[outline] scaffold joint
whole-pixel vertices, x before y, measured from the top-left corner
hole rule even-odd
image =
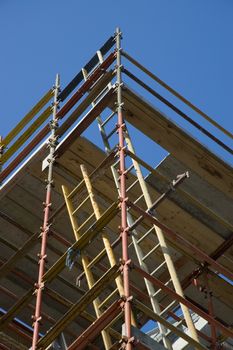
[[[37,255],[40,260],[38,261],[38,265],[42,259],[43,260],[45,261],[46,264],[48,262],[47,255],[48,254],[42,255],[39,253],[37,253]]]
[[[51,201],[50,203],[43,202],[43,206],[46,207],[50,207],[50,209],[52,205]]]
[[[117,36],[119,36],[121,40],[123,38],[122,33],[123,32],[119,30],[119,32],[115,32],[114,38],[115,42],[117,40]],[[120,50],[120,49],[119,48],[119,50]]]
[[[118,110],[118,108],[124,109],[124,102],[118,103],[119,102],[115,102],[115,104]],[[116,88],[115,92],[117,90]]]
[[[35,291],[34,293],[36,294],[39,288],[40,289],[44,289],[45,285],[44,287],[44,282],[41,282],[39,285],[36,281],[36,283],[34,283]]]
[[[54,180],[50,180],[46,179],[44,180],[48,187],[49,186],[54,187]]]
[[[119,158],[119,154],[122,150],[124,153],[124,157],[126,157],[127,149],[127,147],[125,146],[121,147],[120,145],[117,145],[118,153],[117,151],[117,155]]]
[[[41,316],[39,317],[34,316],[36,315],[32,315],[31,318],[33,321],[32,327],[34,327],[35,323],[37,322],[41,324],[42,326],[42,317]]]

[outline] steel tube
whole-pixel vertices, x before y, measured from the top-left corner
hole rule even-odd
[[[185,333],[157,314],[155,313],[150,309],[142,303],[137,300],[135,300],[134,303],[137,308],[147,315],[151,319],[161,323],[162,324],[168,329],[169,329],[175,334],[187,341],[187,342],[195,348],[202,350],[207,350],[207,348],[202,345],[198,342]]]
[[[175,299],[187,307],[191,309],[196,313],[205,319],[211,324],[212,324],[220,330],[228,337],[233,337],[233,331],[227,328],[221,323],[201,309],[188,300],[178,294],[173,290],[163,284],[161,281],[147,273],[139,267],[135,265],[134,266],[134,270],[147,279],[152,283],[160,288],[165,292],[170,295]]]
[[[92,259],[88,265],[88,268],[91,268],[93,266],[103,258],[105,257],[106,253],[106,249],[104,249],[106,248],[102,249],[98,255]],[[111,245],[112,249],[116,247],[119,243],[120,244],[121,239],[119,236]],[[84,272],[83,272],[76,278],[81,280],[84,276]]]
[[[90,289],[74,304],[72,306],[57,322],[46,334],[46,335],[39,340],[38,345],[38,350],[44,350],[46,346],[48,346],[71,322],[86,309],[89,304],[93,302],[103,289],[107,287],[115,278],[118,273],[119,275],[119,266],[115,265],[114,267],[109,269],[93,286],[91,289]]]
[[[231,154],[233,154],[233,150],[211,133],[182,111],[174,105],[151,88],[141,80],[131,73],[128,70],[124,69],[124,73],[133,80],[158,99],[166,105],[191,124],[205,135],[215,142],[225,150]]]
[[[101,123],[101,127],[104,127],[113,117],[116,113],[115,111],[113,112]]]
[[[227,130],[225,129],[219,124],[211,118],[185,98],[167,84],[156,76],[156,75],[152,73],[146,68],[124,51],[123,50],[122,55],[125,57],[132,63],[140,69],[158,83],[183,102],[209,122],[224,133],[226,135],[232,139],[233,139],[233,134]]]
[[[83,95],[87,92],[95,81],[100,78],[104,71],[106,71],[110,65],[114,62],[115,58],[115,54],[114,53],[110,53],[110,54],[105,60],[90,76],[83,84],[74,94],[66,103],[57,114],[58,118],[63,118]]]
[[[207,294],[208,308],[209,314],[213,319],[214,317],[214,310],[213,303],[212,294],[209,283],[209,277],[208,272],[205,271],[206,292]],[[217,350],[218,347],[217,342],[217,333],[215,325],[212,323],[210,323],[211,331],[211,342],[212,340],[211,349],[213,350]]]
[[[65,115],[83,96],[89,89],[92,84],[98,80],[103,73],[103,70],[106,70],[112,63],[115,59],[115,53],[111,53],[106,59],[96,70],[89,78],[77,91],[63,107],[57,114],[57,119],[62,119]],[[10,174],[35,147],[42,141],[45,136],[49,133],[50,129],[49,125],[47,123],[38,133],[25,147],[16,157],[0,174],[0,183]],[[64,124],[63,130],[59,131],[59,136],[63,135],[66,130],[65,125],[67,124],[68,120]],[[82,126],[84,126],[84,130],[90,125],[86,123],[82,123]],[[91,114],[94,112],[92,111],[89,113]],[[63,144],[62,151],[64,148]]]
[[[161,311],[158,302],[152,296],[155,292],[153,285],[148,281],[144,279],[148,294],[149,296],[150,294],[150,300],[152,307],[154,311],[159,313]],[[103,123],[100,116],[96,119],[98,120],[99,128],[103,141],[106,153],[110,153],[111,149],[109,142],[107,138],[106,132],[104,128]],[[132,243],[130,244],[129,244],[128,248],[133,244],[138,258],[140,262],[140,266],[143,266],[148,272],[148,270],[145,264],[141,259],[143,255],[141,249],[137,243],[136,239],[135,239],[134,235],[137,235],[137,233],[133,231],[132,239]],[[163,339],[163,343],[165,347],[166,348],[170,350],[172,349],[172,347],[169,341],[170,340],[166,338],[166,330],[163,325],[159,323],[158,326],[162,335]],[[115,167],[117,165],[115,164],[111,168],[115,184],[119,197],[121,197],[121,194],[119,184],[119,175]],[[133,221],[132,217],[129,211],[127,213],[127,220],[129,226]],[[135,185],[138,181],[138,178],[127,190],[126,188],[126,192]],[[135,287],[133,285],[129,285],[132,290],[135,290]],[[132,319],[132,324],[134,321],[134,319]],[[139,292],[137,289],[137,293]]]
[[[49,157],[49,161],[47,181],[46,196],[44,212],[44,218],[42,231],[41,236],[42,241],[41,244],[41,250],[39,258],[39,268],[38,281],[36,285],[36,299],[35,314],[33,318],[34,322],[33,325],[33,329],[32,350],[36,350],[39,337],[40,324],[42,317],[41,311],[42,305],[42,293],[44,288],[43,277],[45,271],[45,267],[47,255],[46,256],[47,246],[47,240],[50,228],[49,227],[49,220],[51,204],[51,195],[53,183],[53,165],[55,160],[54,156],[55,152],[57,139],[56,135],[57,123],[57,115],[56,117],[59,102],[57,101],[57,97],[59,92],[60,84],[60,78],[58,74],[57,74],[55,83],[54,92],[53,118],[51,122],[51,137],[49,141],[49,150],[50,148]]]
[[[98,63],[98,52],[104,55],[111,49],[114,44],[114,38],[115,37],[111,36],[100,49],[89,61],[84,67],[87,71],[89,73],[93,70]],[[58,98],[62,101],[66,99],[68,95],[72,92],[83,79],[82,72],[80,71],[72,80],[63,90],[59,95]]]
[[[233,280],[233,274],[223,266],[214,260],[198,248],[175,232],[159,221],[152,215],[146,212],[142,209],[131,202],[127,201],[128,205],[138,212],[138,213],[163,230],[171,240],[181,244],[183,246],[190,250],[190,253],[191,251],[193,257],[197,259],[197,261],[200,261],[200,258],[206,263],[227,277],[231,280]]]
[[[176,180],[173,180],[172,185],[169,189],[158,197],[155,202],[152,203],[150,199],[150,201],[146,200],[147,204],[147,206],[150,205],[147,210],[146,212],[149,213],[151,213],[158,205],[162,203],[162,201],[166,199],[167,196],[180,184],[184,181],[184,179],[188,177],[188,173],[184,173],[184,174],[178,176]],[[135,229],[140,223],[143,219],[143,215],[141,215],[133,224],[130,228],[131,231]],[[134,161],[136,165],[137,169],[137,174],[140,174],[141,171],[140,168],[139,164],[135,161]],[[143,196],[144,198],[145,194],[144,192],[134,203],[134,206]],[[145,182],[144,178],[143,177],[141,173],[140,180]],[[132,147],[132,143],[131,145],[130,149]],[[146,188],[146,192],[148,192],[147,190]],[[145,188],[144,191],[145,192]]]
[[[24,129],[25,127],[46,104],[52,99],[53,95],[53,91],[51,88],[37,103],[21,120],[9,133],[4,139],[3,142],[5,148],[20,132],[20,131]]]
[[[20,148],[23,144],[25,144],[28,139],[32,136],[47,119],[52,113],[53,108],[50,106],[48,106],[37,118],[15,141],[7,150],[4,154],[2,158],[2,163],[4,163],[12,157]]]
[[[101,331],[108,326],[109,322],[113,320],[121,311],[122,303],[121,299],[120,301],[116,301],[95,321],[70,345],[67,350],[73,350],[78,349],[80,350],[85,349],[89,342],[91,343],[98,335]]]
[[[116,28],[116,61],[117,89],[117,108],[118,122],[119,150],[119,155],[120,163],[119,167],[120,181],[120,192],[121,222],[122,251],[123,267],[123,279],[124,289],[125,305],[124,310],[125,326],[125,330],[127,339],[126,350],[132,350],[132,343],[128,340],[130,340],[132,336],[131,331],[131,303],[129,299],[130,298],[129,277],[129,267],[128,262],[129,258],[128,253],[128,241],[127,218],[126,191],[125,156],[124,148],[125,144],[124,137],[124,128],[125,128],[123,112],[122,91],[122,76],[121,53],[121,35],[120,28]]]

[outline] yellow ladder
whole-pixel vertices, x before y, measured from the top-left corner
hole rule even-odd
[[[62,188],[63,193],[67,209],[76,241],[80,239],[80,234],[78,225],[77,220],[77,212],[88,199],[90,199],[96,220],[98,220],[101,216],[100,208],[99,208],[89,175],[86,168],[83,164],[80,167],[88,194],[88,195],[78,207],[74,208],[71,194],[75,192],[75,189],[70,192],[67,187],[63,185]],[[124,289],[122,280],[121,276],[117,276],[115,280],[116,288],[105,300],[101,302],[99,298],[96,298],[93,303],[94,308],[97,318],[102,314],[101,308],[110,300],[112,296],[118,292],[120,297],[124,297]],[[105,231],[102,231],[101,237],[103,242],[106,253],[111,267],[115,266],[117,263],[114,252],[111,245],[110,239],[108,235]],[[91,265],[88,257],[81,253],[81,260],[84,271],[87,281],[89,290],[91,289],[95,282],[91,269],[92,263]],[[105,348],[106,349],[110,349],[111,345],[111,339],[109,333],[105,330],[101,332]],[[132,314],[132,324],[136,327],[136,322],[134,317]]]

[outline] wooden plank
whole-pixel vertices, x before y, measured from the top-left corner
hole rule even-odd
[[[183,236],[188,237],[190,241],[205,251],[210,253],[223,242],[223,238],[187,212],[183,210],[173,202],[167,199],[164,203],[159,206],[158,211],[161,220],[169,226],[180,232]],[[68,155],[68,159],[65,159],[63,164],[68,167],[74,164],[75,169],[81,178],[78,164],[82,162],[82,160],[88,162],[91,170],[101,161],[103,156],[101,151],[90,142],[84,138],[80,138],[71,146],[72,155]],[[104,183],[97,189],[108,198],[113,198],[114,192],[114,186],[112,178],[104,177]],[[159,192],[150,186],[150,192],[154,200],[159,196]],[[131,198],[136,199],[140,192],[136,187]],[[181,194],[183,185],[178,189]],[[136,177],[132,176],[134,181]],[[77,159],[75,156],[76,153]]]
[[[123,93],[124,107],[126,111],[125,115],[128,122],[140,130],[146,135],[172,154],[179,160],[195,171],[198,174],[208,182],[222,191],[228,196],[233,197],[233,171],[232,167],[225,163],[176,125],[158,110],[127,88],[126,87]]]
[[[189,215],[187,214],[169,201],[167,201],[160,207],[159,212],[163,221],[164,222],[173,227],[178,231],[189,237],[191,241],[209,253],[213,251],[222,241],[222,239],[209,230]],[[83,139],[81,139],[74,144],[77,144],[76,148],[72,146],[72,149],[80,154],[72,154],[74,165],[74,172],[80,169],[78,163],[85,162],[89,154],[90,156],[88,162],[92,163],[91,168],[97,165],[98,162],[102,160],[103,156],[102,152],[98,151],[94,145]],[[111,179],[104,178],[98,189],[101,196],[107,196],[107,202],[114,197],[113,192],[114,187]],[[60,158],[59,162],[63,163],[64,159],[64,167],[70,168],[72,165],[71,159],[69,155],[71,151],[67,151],[64,157]],[[158,196],[158,192],[154,191],[150,191],[155,199]],[[24,194],[22,193],[19,198],[21,203],[24,196]],[[29,200],[29,207],[32,207],[33,201]],[[24,184],[28,189],[31,186],[29,181],[28,185]],[[209,238],[211,235],[211,244],[209,244]],[[40,176],[40,170],[39,170],[38,176]],[[61,178],[61,184],[64,178]],[[44,185],[42,182],[42,191]],[[11,192],[16,195],[15,191]],[[60,219],[57,223],[60,224]],[[177,220],[174,221],[175,216]],[[33,191],[34,186],[32,188]],[[79,175],[80,177],[80,170]]]
[[[181,230],[184,235],[192,240],[196,243],[205,244],[210,251],[210,247],[214,250],[218,244],[220,238],[221,242],[222,239],[216,235],[217,239],[211,240],[212,247],[208,245],[208,240],[205,235],[202,235],[203,232],[207,232],[207,236],[215,237],[213,231],[207,231],[207,228],[194,219],[190,220],[190,216],[188,215],[176,205],[165,201],[159,212],[167,222],[167,224],[178,230]],[[78,138],[73,144],[69,150],[65,152],[63,156],[57,162],[62,165],[69,175],[69,180],[72,179],[74,183],[80,179],[79,164],[83,162],[88,166],[89,171],[91,171],[104,159],[104,154],[94,145],[84,139]],[[27,208],[28,212],[34,201],[38,203],[36,198],[39,197],[41,201],[41,194],[36,193],[36,188],[39,188],[37,182],[40,183],[43,190],[44,186],[43,179],[41,179],[41,175],[40,162],[36,162],[29,170],[31,174],[27,175],[27,179],[22,178],[19,183],[21,189],[25,188],[26,192],[25,193],[27,197],[29,193],[33,196],[29,200],[30,204]],[[101,180],[106,183],[97,186],[100,197],[108,203],[113,199],[115,191],[112,179],[109,175],[105,177]],[[24,197],[23,193],[18,192],[20,187],[16,186],[17,190],[14,195],[14,188],[10,191],[9,196],[16,202],[22,202]],[[59,181],[57,182],[58,190],[61,183],[64,182],[68,175],[65,175],[65,172],[57,167],[59,171]],[[154,198],[158,197],[158,192],[150,189]],[[138,189],[136,189],[133,194],[134,199],[139,194]],[[56,224],[64,227],[62,221],[58,220]],[[184,272],[182,265],[181,268],[180,273]],[[32,180],[35,175],[37,181]],[[56,194],[55,198],[59,198],[59,194]],[[156,261],[151,261],[151,267],[154,262]],[[36,216],[37,212],[33,210],[33,211]],[[147,245],[152,243],[146,242]],[[196,234],[200,234],[198,238]],[[92,249],[92,245],[88,249]],[[64,234],[67,234],[66,229]],[[73,160],[71,165],[71,159]]]
[[[53,91],[51,88],[39,101],[31,110],[31,111],[26,114],[22,119],[9,133],[3,140],[3,142],[4,146],[8,145],[21,130],[25,127],[27,123],[29,123],[38,112],[50,101],[53,95]]]
[[[161,216],[161,220],[168,225],[180,232],[186,237],[189,237],[190,241],[198,246],[205,251],[210,253],[223,242],[223,238],[207,227],[200,222],[171,201],[167,200],[158,209],[158,211]],[[81,179],[79,164],[84,163],[87,165],[89,170],[92,171],[103,159],[104,155],[97,147],[87,140],[80,137],[63,156],[59,159],[59,163],[61,164],[70,171],[77,176],[77,179]],[[98,182],[95,187],[98,191],[98,194],[108,202],[115,198],[114,184],[111,177],[105,176]],[[149,189],[154,199],[158,197],[159,193],[152,188]],[[131,198],[136,199],[140,192],[136,187]],[[182,187],[178,190],[182,193]],[[229,262],[224,263],[229,266]],[[132,180],[136,180],[134,176]]]
[[[46,109],[43,113],[39,115],[35,121],[26,129],[24,133],[22,133],[16,141],[7,150],[3,155],[1,160],[3,164],[4,163],[8,160],[9,160],[12,155],[17,152],[22,145],[32,136],[51,114],[52,112],[52,107],[50,106],[46,108]]]
[[[189,179],[182,184],[182,188],[184,192],[188,194],[188,198],[194,198],[203,204],[203,206],[210,210],[209,211],[213,213],[213,217],[218,217],[218,220],[221,220],[221,223],[226,225],[230,231],[233,231],[233,218],[232,214],[233,210],[233,203],[232,199],[227,196],[225,196],[223,192],[219,190],[215,187],[211,185],[193,171],[189,171]],[[171,155],[169,155],[162,161],[156,169],[158,172],[167,178],[174,178],[178,174],[183,173],[188,170],[186,166]]]

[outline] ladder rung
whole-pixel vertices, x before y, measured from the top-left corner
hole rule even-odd
[[[95,216],[94,211],[81,225],[78,229],[79,233],[85,226],[86,225],[87,225],[90,220],[94,218],[95,218]]]
[[[142,193],[133,203],[136,204],[141,200],[144,196]]]
[[[175,299],[174,301],[173,301],[162,311],[160,311],[162,312],[158,315],[161,316],[165,314],[169,311],[169,309],[173,307],[177,302]]]
[[[90,75],[94,72],[95,68],[94,69],[94,70],[88,73],[87,72],[83,67],[82,69],[82,73],[85,81],[87,81]],[[105,89],[101,91],[99,95],[96,97],[92,103],[92,106],[96,106],[95,105],[98,101],[100,98],[105,92],[108,88],[106,89],[105,87]],[[100,63],[101,65],[101,60]],[[97,79],[97,81],[96,84],[98,81]]]
[[[166,265],[166,261],[164,261],[154,270],[153,271],[151,274],[152,276],[158,271],[165,265]]]
[[[184,320],[182,318],[181,320],[177,322],[176,327],[176,328],[182,324],[183,322],[184,324]],[[167,337],[168,336],[173,332],[170,330],[169,329],[165,336]]]
[[[138,182],[140,180],[136,179],[126,190],[126,192],[130,191]]]
[[[116,162],[111,166],[114,167],[118,165],[120,161],[119,157]]]
[[[109,293],[111,294],[107,296],[106,299],[105,299],[100,303],[99,308],[100,308],[106,304],[118,291],[117,287],[112,293]]]
[[[93,175],[93,178],[96,177],[98,178],[100,175],[100,171],[105,171],[106,166],[104,165],[106,164],[105,162],[111,154],[112,152],[116,153],[115,151],[117,147],[116,144],[110,151],[106,158],[104,159],[102,163],[99,164],[99,165],[93,172],[90,176],[92,177]],[[72,198],[75,194],[82,190],[85,186],[85,181],[82,179],[76,187],[68,194],[67,194],[66,198],[68,199]],[[116,162],[112,165],[111,166],[115,165],[119,163],[119,157]]]
[[[103,56],[100,50],[96,50],[98,51],[96,52],[99,60],[99,63],[102,64],[104,60],[103,57]]]
[[[89,194],[82,202],[72,213],[73,216],[86,202],[87,202],[89,198]]]
[[[100,127],[104,127],[112,118],[116,113],[116,111],[113,112],[107,117],[105,121],[103,121],[100,125]]]
[[[83,188],[85,183],[84,184],[84,180],[81,180],[81,182],[67,195],[67,199],[69,199],[73,197],[74,195],[75,194],[81,189]]]
[[[103,248],[98,255],[95,256],[89,263],[87,267],[90,269],[93,266],[98,262],[104,257],[106,253],[106,249],[104,248]],[[115,248],[121,240],[121,239],[118,235],[118,238],[113,242],[111,246],[113,247],[111,248]],[[85,275],[85,274],[84,270],[77,278],[77,280],[81,280]]]
[[[139,244],[154,230],[154,227],[150,228],[139,240],[137,240],[138,245]]]
[[[95,106],[101,98],[102,96],[103,98],[103,95],[107,92],[108,88],[109,87],[105,87],[98,95],[93,101],[92,104],[92,106]],[[96,84],[98,82],[97,80]]]
[[[162,290],[163,289],[159,289],[156,293],[153,294],[153,297],[156,297]],[[166,286],[171,282],[171,279],[169,280],[165,283],[165,287]]]
[[[83,68],[82,67],[82,72],[84,80],[86,81],[88,79],[88,75],[87,71]]]
[[[117,130],[117,126],[115,127],[114,128],[107,136],[106,134],[106,139],[108,140],[116,131]]]
[[[153,247],[142,259],[144,261],[155,251],[160,247],[160,244],[159,243]]]
[[[184,319],[182,319],[179,321],[178,322],[176,325],[176,327],[177,327],[183,323],[184,321]],[[170,330],[170,332],[171,332],[171,331]]]
[[[131,166],[130,166],[126,169],[126,173],[130,172],[134,167],[133,163]]]
[[[87,74],[87,72],[83,67],[82,69],[82,73],[85,80],[88,80],[90,76],[95,72],[93,71],[96,71],[100,65],[100,63],[96,64]]]

